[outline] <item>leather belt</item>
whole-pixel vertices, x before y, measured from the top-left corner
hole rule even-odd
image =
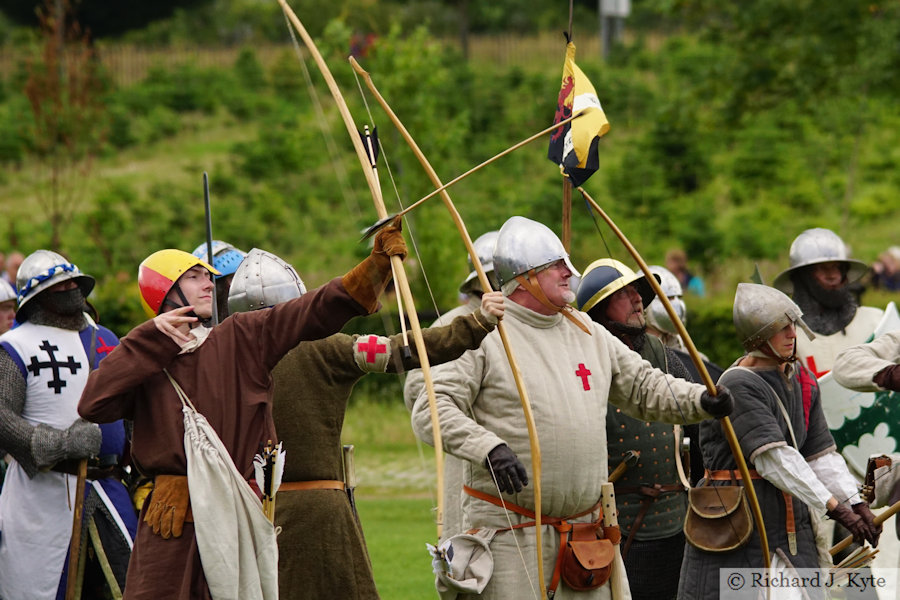
[[[279,492],[284,491],[321,490],[336,490],[345,491],[346,487],[345,482],[338,480],[315,480],[311,481],[304,481],[282,482],[278,490]]]
[[[793,497],[789,493],[781,491],[785,502],[786,518],[786,530],[788,539],[789,549],[792,555],[797,556],[797,548],[796,525],[794,516],[793,501]],[[711,471],[707,469],[705,472],[705,479],[712,481],[733,481],[742,479],[739,471],[735,470],[723,470]],[[756,470],[751,469],[750,472],[751,479],[764,479]]]
[[[615,486],[616,495],[623,494],[639,494],[643,496],[640,502],[641,506],[633,522],[628,535],[621,551],[623,559],[627,556],[630,547],[635,538],[637,532],[643,524],[643,520],[651,505],[660,495],[672,492],[683,492],[685,489],[681,483],[673,484],[655,484],[651,486],[646,485],[634,486]]]
[[[92,480],[96,480],[111,477],[121,479],[124,474],[121,468],[117,465],[118,457],[115,455],[105,455],[104,457],[89,459],[86,478]],[[77,476],[80,459],[67,459],[54,464],[50,469],[51,471],[73,475]]]
[[[719,470],[711,471],[706,468],[704,476],[707,480],[714,481],[728,481],[741,480],[742,478],[739,470]],[[763,479],[761,475],[754,469],[749,469],[750,478],[754,480]]]
[[[549,525],[555,528],[560,534],[560,545],[551,580],[548,590],[548,595],[554,594],[560,580],[562,560],[564,555],[568,533],[574,528],[568,521],[591,513],[600,508],[600,515],[596,521],[598,534],[602,532],[602,537],[610,540],[615,545],[619,545],[621,534],[618,526],[606,527],[602,525],[603,512],[601,500],[588,509],[571,516],[563,517],[553,517],[542,515],[542,525]],[[536,512],[516,504],[464,485],[463,489],[466,494],[476,498],[490,503],[531,519],[536,519]],[[497,530],[498,532],[536,526],[536,520]]]

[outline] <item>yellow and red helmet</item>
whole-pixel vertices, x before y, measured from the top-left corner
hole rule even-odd
[[[218,271],[206,262],[187,252],[175,249],[166,249],[155,252],[145,259],[139,266],[138,280],[142,306],[146,314],[151,318],[157,316],[160,312],[166,297],[179,278],[187,271],[195,266],[202,266],[214,275],[220,275]]]

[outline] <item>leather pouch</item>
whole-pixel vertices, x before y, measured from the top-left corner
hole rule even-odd
[[[597,532],[601,533],[605,530],[596,523],[577,523],[573,525],[562,560],[561,569],[561,576],[566,585],[576,591],[586,591],[595,589],[606,583],[610,578],[615,551],[613,541],[609,537],[600,538]]]
[[[702,486],[688,490],[689,505],[684,524],[684,533],[688,542],[697,548],[709,552],[728,552],[736,549],[747,543],[753,531],[753,523],[744,488],[738,484],[728,486]]]

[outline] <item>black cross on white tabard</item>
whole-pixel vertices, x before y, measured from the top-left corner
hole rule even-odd
[[[58,361],[54,354],[58,347],[50,344],[48,340],[43,340],[39,349],[44,350],[50,356],[49,361],[39,362],[36,356],[32,356],[30,365],[26,368],[35,376],[38,376],[40,370],[46,367],[53,369],[53,377],[46,385],[54,390],[56,394],[60,394],[63,387],[67,385],[66,381],[60,378],[60,373],[62,368],[69,368],[73,376],[81,366],[80,362],[76,362],[73,356],[69,356],[66,362]]]

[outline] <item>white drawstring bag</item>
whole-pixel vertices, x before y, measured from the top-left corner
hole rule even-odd
[[[196,539],[203,569],[213,600],[278,600],[277,570],[278,552],[274,526],[264,515],[261,502],[248,483],[237,470],[229,454],[216,433],[204,416],[198,413],[177,382],[166,372],[182,402],[185,428],[184,444],[187,463],[187,475]]]

